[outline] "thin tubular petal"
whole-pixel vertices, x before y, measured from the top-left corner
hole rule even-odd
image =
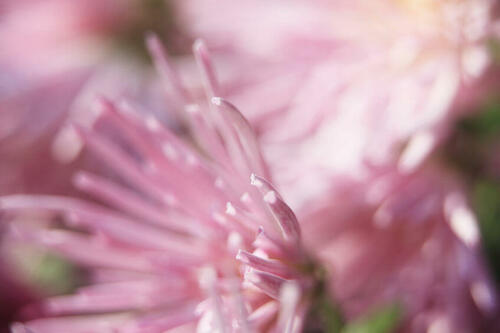
[[[188,257],[196,258],[200,255],[193,247],[186,238],[176,237],[166,231],[135,222],[97,205],[76,199],[72,199],[64,197],[50,196],[11,195],[0,198],[0,209],[7,210],[32,209],[44,209],[64,212],[68,212],[72,222],[78,223],[90,228],[95,231],[101,231],[110,236],[126,243],[137,245],[146,249],[160,249],[168,251],[173,254],[178,254]]]
[[[264,201],[270,209],[282,232],[284,239],[291,242],[298,243],[300,239],[300,227],[297,219],[295,215],[288,205],[284,202],[279,194],[272,185],[259,176],[252,175],[252,185],[256,186],[259,189],[263,196]]]
[[[85,172],[79,172],[74,181],[76,185],[79,189],[92,194],[101,199],[128,213],[151,222],[157,225],[169,228],[181,232],[206,238],[212,234],[213,230],[194,222],[188,217],[178,216],[174,218],[169,217],[169,213],[163,208],[146,201],[134,192],[104,178]]]
[[[280,289],[283,283],[287,280],[275,275],[260,271],[250,268],[245,273],[245,280],[248,281],[257,287],[263,292],[272,298],[279,300]]]
[[[172,95],[176,97],[173,100],[181,99],[182,104],[188,104],[191,98],[190,98],[189,94],[183,85],[176,71],[173,67],[166,51],[157,35],[153,33],[149,33],[146,37],[146,46],[153,59],[154,64],[157,71],[161,76],[164,82],[167,86],[167,93],[171,88],[173,91]]]
[[[193,45],[193,53],[199,68],[202,74],[203,82],[207,96],[208,100],[215,96],[219,96],[219,86],[211,60],[206,46],[204,42],[200,39],[197,39]]]
[[[294,321],[296,317],[296,313],[301,294],[300,289],[298,285],[292,282],[285,282],[282,286],[280,292],[280,312],[278,320],[277,328],[279,332],[288,333],[292,333],[294,330]]]
[[[255,269],[269,273],[281,276],[286,277],[290,274],[290,268],[281,263],[280,261],[261,258],[243,250],[239,250],[237,254],[236,259],[249,266]]]
[[[273,300],[266,303],[255,310],[249,315],[249,321],[252,326],[256,328],[260,328],[266,324],[274,317],[275,317],[278,312],[279,308],[279,303]]]
[[[233,129],[237,137],[241,151],[245,156],[245,160],[248,164],[248,168],[253,173],[261,174],[266,178],[270,177],[269,171],[264,160],[258,141],[251,126],[242,114],[234,105],[219,97],[213,97],[211,101],[220,111],[223,115],[226,121]]]

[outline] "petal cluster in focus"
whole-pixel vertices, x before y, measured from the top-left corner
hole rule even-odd
[[[197,42],[194,49],[207,85],[208,105],[191,104],[187,94],[171,69],[161,45],[155,37],[149,37],[148,44],[159,68],[179,90],[179,102],[184,103],[194,140],[183,140],[152,116],[145,116],[129,101],[112,102],[102,98],[97,119],[115,130],[106,132],[73,124],[72,128],[85,143],[86,147],[108,165],[122,181],[114,182],[87,172],[79,172],[74,179],[75,186],[92,196],[96,201],[86,201],[68,197],[15,195],[1,197],[0,202],[1,211],[12,214],[20,210],[46,210],[58,212],[65,222],[65,227],[47,230],[37,230],[20,222],[11,226],[9,236],[50,248],[88,268],[91,284],[81,288],[73,295],[49,298],[41,304],[41,313],[49,318],[35,319],[13,326],[14,332],[79,332],[117,330],[121,332],[162,332],[181,327],[191,332],[196,326],[198,332],[250,332],[274,329],[280,332],[300,332],[317,280],[315,264],[303,248],[299,224],[294,214],[271,183],[256,174],[267,176],[267,170],[251,127],[235,107],[223,99],[213,96],[215,79],[204,44]]]

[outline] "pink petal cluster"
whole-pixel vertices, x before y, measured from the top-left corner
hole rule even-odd
[[[131,18],[130,6],[132,1],[128,0],[119,1],[115,0],[105,0],[101,1],[91,0],[87,1],[83,0],[68,1],[60,0],[29,0],[25,1],[5,0],[0,6],[0,41],[3,46],[0,58],[0,65],[10,67],[27,67],[36,68],[40,71],[54,70],[82,60],[97,50],[92,47],[97,41],[122,25]]]
[[[330,203],[320,207],[302,220],[315,222],[302,225],[305,243],[314,242],[318,255],[332,274],[331,283],[332,289],[347,316],[354,316],[372,307],[392,301],[400,302],[405,310],[404,332],[470,332],[494,330],[498,328],[493,322],[498,314],[498,293],[491,282],[481,256],[480,235],[477,222],[464,196],[463,189],[454,177],[433,166],[428,166],[417,173],[410,175],[402,175],[393,170],[379,170],[376,177],[368,184],[350,184],[337,192]]]
[[[66,194],[76,194],[69,181],[75,169],[85,165],[94,170],[103,171],[92,157],[82,154],[76,158],[78,150],[77,138],[69,132],[60,132],[61,126],[72,111],[82,118],[88,117],[88,96],[93,95],[95,90],[114,96],[133,93],[143,95],[153,110],[157,110],[158,98],[153,97],[155,82],[146,82],[144,69],[129,60],[114,61],[111,66],[105,59],[111,48],[112,38],[137,20],[139,15],[133,9],[140,7],[140,2],[133,0],[92,0],[88,1],[42,0],[13,1],[4,0],[0,4],[0,132],[0,194],[27,193]],[[26,299],[24,295],[32,292],[28,289],[16,293],[20,296],[16,301],[10,292],[0,292],[0,302],[7,312],[14,312]],[[21,272],[3,267],[0,278],[9,286],[8,282],[20,279]],[[12,258],[3,241],[3,230],[0,230],[0,261],[10,262]],[[121,79],[117,72],[123,75],[132,72],[136,79],[133,84],[117,84]],[[0,331],[4,330],[5,320],[0,320]],[[44,214],[44,219],[50,221],[54,216]],[[161,121],[169,121],[165,116]],[[118,62],[126,65],[117,66]]]
[[[280,332],[300,332],[316,281],[314,264],[303,248],[299,224],[294,214],[273,186],[258,174],[268,177],[267,167],[263,160],[258,143],[249,124],[233,105],[215,95],[216,81],[204,45],[198,41],[193,47],[207,86],[208,104],[194,104],[173,71],[159,42],[155,37],[150,37],[148,43],[158,67],[178,91],[178,102],[183,104],[194,135],[193,140],[184,140],[163,125],[152,115],[144,117],[131,102],[114,103],[102,98],[100,111],[96,119],[114,130],[101,131],[96,127],[71,126],[89,149],[111,168],[122,182],[115,182],[88,172],[79,172],[74,179],[74,185],[102,203],[60,196],[11,195],[0,198],[0,207],[4,212],[34,210],[57,211],[71,228],[40,230],[21,224],[11,225],[10,235],[20,240],[51,248],[89,268],[92,285],[80,288],[74,295],[49,298],[41,305],[42,314],[51,318],[36,319],[13,326],[13,332],[86,332],[90,331],[163,332],[175,329],[203,332],[250,332],[274,329]]]
[[[63,175],[67,175],[72,171],[70,166],[63,164],[71,162],[75,154],[69,143],[75,139],[65,133],[58,133],[62,123],[70,113],[77,113],[78,118],[90,118],[89,106],[97,93],[117,97],[128,96],[132,97],[141,96],[139,100],[156,112],[158,108],[165,106],[165,96],[158,97],[158,83],[151,78],[149,67],[140,64],[128,55],[115,56],[112,62],[107,59],[111,51],[115,36],[128,25],[133,25],[139,14],[132,11],[140,4],[132,0],[76,1],[55,0],[41,1],[37,0],[13,1],[7,0],[0,5],[0,43],[3,47],[0,53],[0,147],[0,156],[5,162],[0,167],[0,193],[25,192],[62,192],[67,180]],[[124,83],[124,77],[136,77],[133,82]],[[169,122],[166,116],[161,121]]]
[[[481,95],[477,83],[491,63],[488,47],[489,39],[498,35],[494,1],[313,1],[276,1],[271,4],[256,0],[236,2],[191,1],[177,3],[193,33],[202,36],[218,49],[222,68],[228,59],[239,59],[236,64],[246,66],[242,71],[227,69],[226,92],[237,105],[250,105],[242,109],[257,129],[274,178],[300,216],[306,244],[313,244],[332,273],[332,286],[349,316],[390,300],[400,299],[408,310],[403,331],[454,332],[474,332],[488,329],[485,318],[492,320],[498,312],[496,292],[489,281],[482,260],[477,222],[465,202],[463,191],[457,180],[445,175],[448,171],[428,166],[427,157],[447,134],[457,114]],[[250,101],[259,100],[253,110]]]
[[[473,88],[477,78],[482,75],[490,63],[488,40],[494,35],[498,20],[493,15],[494,0],[430,1],[395,0],[359,1],[263,1],[257,0],[237,1],[205,1],[189,0],[176,3],[193,35],[203,37],[218,50],[221,58],[239,59],[241,71],[230,69],[226,78],[228,94],[236,105],[250,105],[242,110],[255,126],[265,145],[265,155],[269,160],[277,183],[288,193],[301,193],[302,197],[289,199],[294,207],[308,197],[321,197],[324,177],[344,173],[360,179],[367,171],[366,162],[383,165],[389,161],[398,161],[401,171],[410,171],[418,166],[446,134],[450,121],[465,98]],[[398,150],[408,139],[408,143],[401,157]],[[259,103],[253,108],[248,101],[258,99]],[[309,156],[304,162],[299,156]]]
[[[57,133],[67,117],[69,109],[82,87],[86,73],[79,71],[62,74],[38,82],[22,83],[11,92],[7,91],[0,92],[1,111],[0,116],[0,155],[3,162],[0,166],[0,194],[19,192],[37,192],[42,193],[51,191],[62,192],[67,189],[64,174],[69,176],[71,168],[58,162],[53,153],[53,141]],[[14,84],[9,87],[13,88]]]
[[[148,47],[167,90],[169,111],[189,124],[189,130],[167,129],[156,96],[144,96],[140,88],[130,95],[127,84],[113,78],[109,85],[98,70],[98,82],[80,92],[87,108],[87,97],[101,91],[118,102],[100,98],[98,113],[85,113],[86,124],[69,126],[54,148],[64,155],[80,151],[81,142],[108,167],[111,178],[81,170],[74,178],[74,185],[89,197],[89,201],[63,196],[8,195],[0,198],[1,218],[32,210],[49,211],[62,218],[65,226],[42,230],[18,221],[9,227],[8,237],[47,247],[87,267],[91,284],[71,295],[51,298],[40,304],[41,316],[13,326],[13,332],[82,332],[97,331],[142,332],[208,332],[301,331],[317,287],[322,283],[313,250],[330,274],[327,283],[349,319],[382,304],[400,301],[405,311],[403,332],[486,332],[498,311],[497,295],[482,264],[478,227],[457,180],[425,159],[446,134],[456,112],[479,93],[474,84],[490,64],[486,41],[499,31],[492,0],[419,0],[338,1],[184,0],[176,3],[193,34],[205,37],[216,50],[223,79],[218,82],[203,42],[195,42],[195,59],[202,73],[203,101],[186,89],[156,37],[148,38]],[[64,180],[72,170],[44,167],[53,135],[39,130],[41,120],[49,131],[58,126],[82,82],[82,75],[60,84],[32,53],[15,59],[25,45],[18,43],[19,11],[7,11],[8,29],[0,29],[0,40],[9,44],[9,57],[0,57],[0,64],[19,77],[31,62],[45,85],[32,90],[0,80],[0,93],[5,92],[8,110],[32,110],[0,114],[0,156],[9,156],[9,164],[0,165],[0,193],[53,191],[53,185]],[[34,15],[46,14],[49,32],[39,38],[45,59],[63,54],[60,41],[94,32],[124,18],[117,10],[109,21],[105,10],[80,1],[69,3],[53,0],[48,3],[82,18],[81,24],[50,23],[53,11],[33,11]],[[252,128],[235,106],[219,96],[229,97],[250,121]],[[38,121],[32,122],[33,110],[41,110]],[[46,88],[51,97],[39,107]],[[284,199],[268,180],[284,191]],[[129,75],[135,82],[143,73]],[[154,110],[142,110],[145,103]],[[5,8],[16,8],[12,1]]]
[[[40,77],[28,68],[21,69],[5,68],[0,64],[0,115],[0,195],[19,193],[68,193],[74,191],[68,181],[80,160],[70,164],[63,164],[54,153],[54,141],[61,126],[64,122],[75,97],[80,93],[83,84],[89,72],[81,69]],[[20,275],[16,265],[12,265],[11,253],[4,243],[4,227],[0,227],[0,251],[2,290],[0,294],[0,302],[2,306],[2,313],[15,313],[23,304],[39,296],[34,287],[26,281],[21,282]],[[0,320],[0,331],[3,331],[10,321],[4,318]]]
[[[119,22],[127,19],[126,10],[128,1],[107,0],[103,1],[67,1],[55,0],[41,1],[37,0],[19,1],[5,0],[0,5],[0,43],[2,47],[0,54],[0,147],[0,155],[3,160],[0,181],[0,193],[25,192],[48,192],[50,187],[61,190],[60,182],[57,178],[63,173],[68,172],[52,153],[53,141],[59,128],[71,110],[74,103],[98,62],[97,50],[93,46],[104,46],[95,41],[116,27]]]

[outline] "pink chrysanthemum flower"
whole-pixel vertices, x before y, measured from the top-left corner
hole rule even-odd
[[[0,206],[3,212],[34,210],[46,210],[60,212],[69,228],[39,230],[20,224],[12,225],[10,234],[18,239],[45,246],[88,267],[92,284],[81,288],[73,295],[50,298],[41,303],[40,311],[50,318],[37,319],[13,326],[13,332],[87,332],[91,331],[148,332],[163,332],[176,329],[203,332],[247,332],[260,331],[297,332],[301,330],[312,295],[319,282],[317,268],[303,248],[299,224],[293,212],[267,179],[268,171],[250,126],[235,107],[223,99],[216,97],[216,81],[202,42],[196,42],[194,49],[206,83],[209,105],[193,104],[168,63],[159,41],[153,36],[147,41],[156,63],[177,94],[177,101],[186,108],[186,117],[192,127],[194,141],[182,140],[152,116],[144,117],[130,102],[114,103],[102,98],[96,119],[106,127],[106,131],[76,125],[72,127],[90,150],[108,164],[121,180],[116,182],[82,171],[73,180],[78,188],[94,197],[96,201],[85,201],[69,197],[13,195],[0,198]]]
[[[344,173],[359,179],[368,171],[365,162],[383,165],[389,161],[396,161],[403,172],[412,171],[422,162],[446,134],[451,121],[460,107],[476,88],[474,84],[491,63],[488,41],[498,32],[498,21],[493,10],[495,2],[490,0],[427,1],[399,0],[354,1],[350,0],[282,1],[267,2],[258,0],[230,1],[208,1],[188,0],[175,3],[194,35],[203,37],[218,50],[220,57],[236,57],[239,70],[227,70],[227,91],[236,105],[246,105],[248,100],[260,100],[258,107],[243,110],[248,119],[254,124],[266,147],[264,153],[270,164],[276,183],[286,192],[293,207],[303,204],[304,198],[324,196],[325,178]],[[401,156],[400,147],[409,140]],[[309,157],[304,161],[297,157],[305,154]],[[298,168],[289,168],[292,163]]]
[[[411,175],[402,175],[390,169],[379,170],[379,175],[367,184],[350,184],[342,189],[324,207],[317,207],[312,215],[307,216],[305,220],[315,222],[302,225],[305,243],[314,239],[317,254],[332,272],[331,287],[346,316],[364,312],[369,307],[392,300],[399,300],[405,310],[405,319],[401,332],[496,332],[500,326],[495,321],[499,311],[498,292],[490,279],[481,252],[481,238],[477,221],[464,196],[464,190],[453,176],[434,166],[428,166]]]

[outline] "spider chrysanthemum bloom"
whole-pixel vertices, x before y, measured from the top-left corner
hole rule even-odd
[[[90,285],[81,288],[73,295],[49,298],[39,306],[44,318],[13,325],[13,332],[163,332],[175,329],[203,332],[250,332],[259,331],[300,332],[315,291],[321,285],[319,270],[303,248],[299,224],[293,212],[266,178],[268,173],[252,129],[236,108],[225,100],[213,96],[217,88],[206,50],[201,42],[195,44],[195,53],[205,78],[209,105],[191,104],[188,94],[176,78],[157,39],[150,36],[148,43],[156,64],[178,94],[178,102],[185,105],[194,138],[189,141],[182,140],[152,116],[144,116],[130,103],[114,103],[102,98],[96,119],[107,128],[101,132],[98,127],[72,125],[87,147],[109,165],[120,179],[115,182],[87,172],[79,172],[74,179],[75,186],[93,197],[95,201],[85,201],[68,197],[15,195],[0,198],[0,207],[5,214],[12,214],[19,210],[47,210],[59,212],[67,224],[60,229],[40,230],[21,224],[12,224],[10,236],[51,248],[89,268]]]
[[[222,58],[228,54],[253,70],[236,70],[227,79],[231,100],[238,105],[250,104],[245,101],[258,99],[262,101],[257,107],[243,110],[248,119],[254,124],[266,145],[264,152],[269,161],[276,182],[287,194],[292,206],[303,203],[304,197],[323,198],[324,178],[343,172],[360,179],[367,171],[365,160],[383,166],[386,162],[398,163],[402,171],[410,171],[416,168],[446,135],[452,120],[471,96],[478,92],[477,79],[484,74],[492,60],[489,51],[491,39],[498,35],[498,20],[494,12],[495,2],[490,0],[446,0],[442,1],[386,0],[364,1],[349,0],[277,1],[269,2],[257,0],[231,1],[207,1],[190,0],[177,2],[178,8],[194,35],[203,37],[217,47]],[[406,141],[410,142],[400,157],[400,148]],[[297,157],[305,154],[310,158],[304,161]]]
[[[391,300],[400,300],[405,310],[405,316],[401,332],[497,332],[498,292],[488,273],[481,251],[481,236],[476,218],[467,203],[463,187],[452,175],[434,165],[428,166],[411,175],[401,175],[391,170],[384,170],[371,184],[360,184],[362,190],[349,188],[333,198],[334,203],[317,210],[315,215],[309,216],[306,220],[316,222],[303,225],[304,238],[314,234],[317,253],[323,261],[331,264],[330,269],[334,274],[330,284],[346,316],[361,312],[368,307]]]

